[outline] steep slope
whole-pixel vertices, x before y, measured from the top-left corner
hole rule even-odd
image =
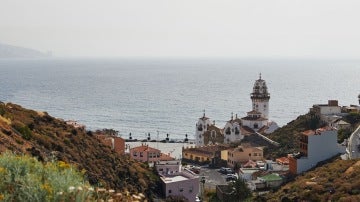
[[[296,178],[294,181],[287,184],[277,191],[269,194],[265,197],[258,198],[258,200],[269,201],[360,201],[360,177],[358,174],[360,171],[360,161],[350,160],[332,159],[330,163],[325,164]]]
[[[128,191],[134,193],[145,193],[149,198],[159,178],[149,169],[147,165],[130,160],[128,156],[117,154],[96,139],[91,132],[86,132],[68,125],[63,121],[50,116],[46,113],[25,109],[18,105],[7,103],[8,104],[0,103],[0,152],[10,150],[19,153],[27,153],[37,157],[42,161],[49,161],[55,159],[77,165],[79,169],[83,168],[90,183],[96,186],[102,186],[120,191]]]
[[[307,114],[298,116],[297,119],[290,122],[286,125],[278,129],[272,133],[268,135],[269,138],[279,143],[280,145],[279,147],[271,148],[266,148],[265,155],[266,153],[266,158],[277,158],[282,156],[286,156],[287,154],[292,153],[298,150],[300,133],[307,130],[311,129],[315,129],[323,126],[319,118],[313,114],[309,113]]]

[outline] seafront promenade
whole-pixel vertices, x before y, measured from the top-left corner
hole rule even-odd
[[[150,147],[155,148],[161,150],[161,152],[166,154],[170,154],[170,156],[176,158],[176,159],[180,159],[182,156],[182,147],[188,147],[195,146],[195,144],[191,143],[173,143],[153,142],[143,142],[137,141],[139,142],[126,142],[125,144],[127,149],[126,150],[127,154],[129,151],[129,147],[132,148],[143,145],[147,145]]]

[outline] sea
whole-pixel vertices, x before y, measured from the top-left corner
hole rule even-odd
[[[307,113],[312,104],[326,104],[328,100],[338,100],[340,105],[359,104],[357,96],[360,92],[360,60],[276,59],[210,59],[206,58],[176,59],[147,59],[141,58],[113,59],[65,58],[47,58],[45,59],[0,59],[0,101],[15,103],[27,108],[47,112],[52,116],[66,120],[75,120],[86,126],[88,130],[94,130],[106,128],[117,130],[122,137],[128,138],[130,132],[133,138],[140,139],[146,139],[149,133],[152,140],[160,140],[165,139],[168,133],[170,139],[179,140],[184,139],[186,134],[190,139],[194,138],[196,121],[205,113],[218,127],[223,127],[233,114],[243,118],[251,108],[251,101],[250,96],[255,80],[261,76],[266,81],[270,95],[269,114],[271,120],[277,122],[279,126],[283,126],[300,115]]]

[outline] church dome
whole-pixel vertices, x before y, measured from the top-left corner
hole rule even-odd
[[[253,92],[251,94],[251,98],[270,98],[270,94],[268,92],[267,86],[265,80],[262,79],[260,73],[259,78],[259,79],[255,81],[253,89]]]

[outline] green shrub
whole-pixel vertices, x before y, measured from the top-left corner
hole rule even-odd
[[[92,196],[92,189],[84,179],[83,174],[78,171],[72,166],[62,161],[56,162],[50,162],[43,164],[34,158],[26,156],[18,156],[8,152],[6,152],[0,156],[0,201],[84,201]]]
[[[2,117],[5,113],[5,108],[4,110],[5,106],[4,105],[0,105],[0,114]]]
[[[15,122],[13,125],[13,126],[21,135],[24,139],[29,140],[30,140],[32,136],[32,132],[28,126],[24,125],[23,124],[19,122]]]

